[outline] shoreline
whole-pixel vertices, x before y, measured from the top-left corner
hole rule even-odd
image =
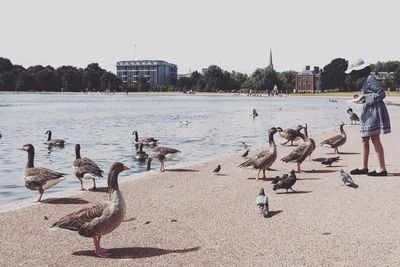
[[[352,176],[358,188],[343,186],[337,173],[341,168],[347,171],[358,166],[361,149],[357,126],[346,125],[345,129],[348,135],[347,143],[341,148],[341,161],[331,167],[326,167],[315,161],[322,157],[332,157],[332,149],[317,147],[312,156],[313,161],[305,160],[301,167],[307,171],[298,175],[299,180],[294,187],[297,193],[272,192],[270,181],[255,181],[256,169],[237,167],[243,160],[239,151],[181,167],[168,168],[164,173],[153,171],[134,181],[125,181],[120,184],[127,206],[125,221],[113,232],[102,239],[104,247],[112,249],[113,256],[109,258],[99,258],[94,255],[92,240],[67,231],[51,232],[47,230],[54,221],[69,213],[106,199],[108,194],[100,192],[83,192],[75,197],[56,200],[0,214],[0,220],[4,222],[0,227],[3,244],[0,248],[2,266],[28,266],[39,265],[43,266],[100,265],[104,266],[183,265],[207,266],[212,265],[256,265],[260,264],[277,265],[349,265],[354,266],[377,265],[398,265],[400,261],[400,242],[397,237],[400,233],[398,222],[400,218],[400,207],[398,199],[398,185],[400,170],[397,160],[400,147],[391,145],[398,138],[400,129],[400,114],[391,115],[393,133],[382,136],[387,162],[389,177]],[[280,176],[296,166],[292,163],[286,164],[278,161],[294,148],[278,145],[278,160],[271,166],[274,170],[266,172],[268,177]],[[269,198],[272,217],[265,219],[260,215],[254,202],[260,187],[264,187]],[[338,133],[338,129],[312,136],[317,144],[325,138]],[[213,175],[212,171],[218,163],[222,165],[221,175]],[[371,170],[376,166],[376,158],[371,148]],[[39,238],[41,246],[36,246]],[[257,152],[252,149],[251,156]]]

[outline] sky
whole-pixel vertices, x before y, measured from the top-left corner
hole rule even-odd
[[[184,74],[213,65],[217,65],[228,71],[236,71],[249,74],[253,73],[256,69],[268,66],[270,49],[272,49],[274,69],[278,71],[292,70],[301,71],[306,65],[323,67],[338,56],[352,62],[358,58],[362,58],[371,63],[379,61],[400,60],[400,22],[398,13],[400,5],[397,0],[364,1],[358,0],[338,0],[334,1],[312,0],[248,0],[244,1],[230,0],[112,0],[0,0],[0,56],[10,59],[12,63],[28,67],[34,65],[50,65],[56,68],[63,65],[70,65],[83,68],[94,62],[99,63],[101,67],[116,73],[116,61],[138,59],[164,60],[178,65],[178,74]]]

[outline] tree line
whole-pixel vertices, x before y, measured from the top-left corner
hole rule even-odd
[[[250,75],[234,71],[229,72],[215,65],[211,65],[201,73],[197,71],[192,72],[189,76],[171,80],[169,86],[150,86],[146,80],[140,81],[136,87],[128,88],[123,85],[121,79],[114,74],[101,68],[97,63],[91,63],[84,69],[71,66],[63,66],[56,69],[50,66],[44,67],[40,65],[30,67],[26,69],[19,65],[13,65],[10,60],[0,57],[0,91],[52,91],[56,92],[67,91],[71,92],[92,91],[182,91],[215,92],[235,92],[252,90],[252,92],[270,92],[276,87],[280,93],[291,93],[295,86],[296,71],[289,71],[277,72],[270,67],[258,68]],[[335,58],[321,70],[320,77],[321,90],[358,91],[361,86],[361,80],[352,80],[344,73],[348,66],[348,61],[342,58]],[[387,72],[392,74],[382,81],[385,88],[393,88],[400,87],[400,61],[381,62],[371,65],[372,70],[376,72]]]

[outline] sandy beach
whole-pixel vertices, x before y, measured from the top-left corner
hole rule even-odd
[[[252,266],[256,265],[279,266],[377,266],[395,266],[400,264],[400,227],[398,223],[400,219],[399,181],[400,173],[398,140],[400,129],[400,114],[391,115],[392,133],[382,136],[389,175],[385,177],[352,176],[358,188],[343,186],[339,176],[339,169],[348,171],[359,166],[361,149],[358,126],[346,125],[345,130],[348,135],[347,143],[341,148],[341,160],[329,167],[319,164],[318,158],[331,157],[333,149],[317,147],[312,156],[313,161],[306,160],[301,167],[307,171],[298,175],[299,181],[293,186],[297,193],[274,192],[270,181],[255,181],[256,171],[251,168],[241,169],[237,167],[243,160],[240,156],[242,152],[225,155],[178,169],[171,169],[166,162],[167,171],[163,173],[153,171],[138,180],[120,183],[127,205],[127,214],[124,222],[112,233],[101,238],[103,247],[112,249],[112,258],[99,258],[95,255],[92,239],[79,236],[77,232],[61,231],[49,231],[49,227],[58,219],[64,215],[108,198],[106,192],[86,192],[61,198],[48,198],[45,193],[43,203],[0,214],[1,255],[0,262],[1,266],[179,266],[203,266],[220,265]],[[284,174],[296,167],[294,163],[286,164],[278,161],[294,148],[278,145],[278,160],[271,166],[274,170],[266,172],[269,178]],[[255,199],[261,187],[265,188],[269,200],[272,217],[264,219],[255,204]],[[310,134],[317,144],[326,138],[338,133],[338,129],[332,129],[317,135]],[[376,168],[376,157],[371,147],[370,170]],[[222,165],[221,175],[213,175],[212,171],[218,163]],[[255,154],[257,150],[251,150],[250,156]],[[283,140],[277,137],[277,143]]]

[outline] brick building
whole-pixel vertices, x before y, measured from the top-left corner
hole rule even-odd
[[[314,66],[314,70],[310,70],[310,66],[306,66],[304,70],[296,75],[295,82],[295,89],[297,93],[314,93],[319,91],[320,89],[320,71],[319,67]]]

